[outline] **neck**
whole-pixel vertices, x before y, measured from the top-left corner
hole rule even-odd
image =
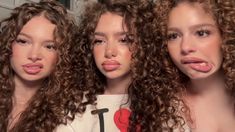
[[[130,75],[127,75],[127,76],[123,78],[111,79],[107,79],[107,85],[105,91],[104,95],[105,94],[127,94],[128,92],[128,88],[131,82],[131,78]]]
[[[28,106],[29,101],[36,92],[40,87],[42,83],[42,81],[37,81],[29,82],[31,81],[26,81],[18,76],[16,74],[14,77],[15,88],[14,93],[12,98],[13,100],[13,108],[10,115],[9,116],[9,121],[8,128],[6,129],[10,130],[18,121],[19,120],[22,113]]]
[[[199,80],[191,80],[191,81],[188,87],[189,87],[187,90],[187,98],[193,102],[198,101],[208,101],[214,103],[214,106],[217,106],[226,105],[226,107],[228,107],[232,106],[232,102],[231,98],[227,92],[225,88],[225,84],[223,75],[221,74],[219,75],[208,78]]]
[[[216,91],[225,91],[225,86],[224,77],[222,73],[218,73],[216,74],[211,76],[207,78],[197,79],[192,80],[191,78],[188,88],[189,87],[188,89],[187,89],[190,94],[195,95],[202,95],[210,93]]]
[[[42,82],[42,81],[27,82],[22,80],[22,79],[16,76],[14,77],[15,87],[13,98],[13,103],[16,105],[26,104],[41,86]]]

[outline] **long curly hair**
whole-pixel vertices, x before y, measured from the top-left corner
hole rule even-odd
[[[153,33],[157,27],[151,22],[154,20],[153,8],[153,4],[151,1],[143,0],[128,0],[130,1],[122,0],[107,0],[109,1],[104,1],[88,4],[85,9],[85,12],[80,16],[78,33],[75,40],[77,46],[73,47],[74,60],[73,64],[77,82],[79,88],[86,92],[85,96],[87,101],[82,103],[85,105],[89,104],[96,105],[96,96],[99,94],[103,94],[105,90],[106,80],[104,75],[100,72],[96,66],[92,52],[93,47],[92,42],[93,42],[94,32],[100,17],[103,13],[110,12],[124,17],[123,22],[127,26],[130,38],[132,38],[132,44],[134,44],[134,49],[132,52],[132,59],[131,72],[132,80],[130,86],[128,87],[128,91],[130,106],[132,113],[129,119],[129,130],[127,131],[133,132],[137,131],[140,126],[142,132],[154,132],[171,131],[175,127],[183,124],[181,117],[176,114],[177,112],[176,106],[181,103],[175,94],[176,90],[164,84],[168,83],[167,77],[162,71],[163,64],[160,60],[159,50],[161,50],[160,43],[156,41],[155,35]],[[72,114],[76,112],[75,110]]]
[[[1,52],[0,61],[0,130],[4,132],[7,131],[7,127],[9,123],[9,116],[13,108],[13,102],[12,98],[15,88],[13,77],[15,74],[10,64],[10,58],[12,54],[12,44],[15,40],[17,36],[20,32],[24,25],[35,16],[43,16],[51,22],[51,23],[56,25],[54,32],[54,39],[56,43],[57,47],[58,55],[58,60],[54,70],[49,77],[45,78],[45,80],[41,87],[31,99],[29,100],[29,104],[25,110],[21,114],[19,119],[10,131],[13,132],[17,132],[21,131],[28,132],[45,132],[52,131],[58,124],[62,123],[66,123],[64,118],[72,107],[69,102],[71,101],[70,94],[76,93],[76,100],[82,100],[83,95],[81,91],[70,89],[74,86],[70,82],[74,78],[71,71],[71,60],[70,49],[73,48],[73,44],[74,44],[72,40],[75,33],[76,26],[75,26],[73,17],[67,13],[66,9],[60,4],[58,2],[48,1],[45,0],[38,3],[26,3],[16,8],[12,11],[11,16],[7,18],[0,22],[0,54]]]
[[[155,10],[154,8],[155,18],[155,23],[160,28],[155,32],[156,36],[161,36],[161,39],[157,40],[162,42],[162,45],[158,45],[163,48],[161,51],[162,61],[164,65],[164,70],[166,73],[167,78],[166,79],[170,82],[167,87],[171,87],[173,89],[177,89],[177,92],[175,94],[182,96],[182,93],[186,92],[187,85],[191,79],[181,72],[173,62],[170,57],[167,48],[167,22],[169,18],[169,14],[172,9],[182,2],[195,3],[200,3],[205,11],[210,13],[213,17],[218,26],[217,26],[221,34],[223,41],[222,45],[223,61],[221,68],[223,72],[225,81],[225,86],[226,90],[233,100],[235,99],[235,61],[235,25],[234,27],[235,21],[235,0],[157,0],[155,4]],[[190,113],[188,108],[185,104],[184,109],[186,109]]]

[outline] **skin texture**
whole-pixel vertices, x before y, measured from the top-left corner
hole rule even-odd
[[[96,27],[100,25],[98,23],[101,17],[108,14],[119,18],[123,18],[121,31],[128,31],[127,37],[129,42],[129,46],[120,44],[121,49],[127,51],[128,46],[131,52],[131,58],[130,73],[126,74],[130,76],[131,81],[127,80],[125,83],[121,83],[126,85],[119,92],[120,87],[116,87],[115,93],[123,93],[123,91],[127,92],[129,98],[131,114],[130,113],[128,131],[130,132],[137,131],[140,127],[142,132],[154,132],[171,131],[176,127],[182,125],[182,117],[176,114],[178,112],[177,108],[181,102],[177,97],[176,93],[177,89],[173,89],[170,87],[166,87],[166,85],[169,80],[166,81],[166,75],[163,70],[163,63],[159,54],[161,50],[161,41],[156,41],[161,37],[155,34],[155,29],[160,29],[152,23],[154,19],[152,2],[144,0],[132,0],[128,1],[124,0],[111,0],[107,1],[104,1],[100,3],[92,3],[87,6],[79,22],[79,27],[75,41],[76,45],[70,53],[76,55],[73,61],[73,67],[76,78],[73,82],[77,84],[77,89],[83,89],[87,92],[85,94],[86,100],[83,104],[97,105],[96,96],[100,94],[113,94],[109,90],[109,83],[112,78],[120,77],[124,72],[117,71],[108,73],[104,72],[102,66],[96,66],[98,61],[94,59],[94,47],[95,49],[94,40],[98,37],[95,33]],[[106,33],[106,35],[103,39],[108,42],[115,38],[112,34]],[[121,50],[112,50],[113,58],[117,58]],[[117,83],[121,81],[120,80],[110,82],[111,86],[121,86]],[[110,44],[112,43],[103,43],[97,46],[102,46],[106,44]],[[104,51],[100,55],[104,59]],[[113,42],[111,46],[117,46]],[[108,19],[104,22],[112,21]],[[117,60],[122,62],[122,58]],[[120,23],[114,23],[119,25],[120,28]],[[107,56],[111,56],[109,52]],[[127,64],[124,68],[128,68]],[[110,80],[106,78],[106,74]]]
[[[71,61],[72,57],[70,51],[73,46],[73,35],[74,37],[76,27],[73,19],[62,5],[57,2],[49,0],[43,0],[38,3],[26,3],[14,9],[9,17],[0,22],[0,54],[1,52],[0,61],[0,131],[19,132],[19,131],[30,132],[48,132],[53,131],[56,126],[62,123],[66,123],[66,119],[72,119],[73,117],[67,114],[74,109],[74,104],[70,103],[73,99],[77,100],[77,110],[82,113],[84,108],[79,105],[83,96],[83,92],[75,88],[76,86],[70,83],[73,79],[73,73]],[[74,93],[76,97],[70,99]]]
[[[35,17],[30,20],[22,29],[14,42],[13,41],[12,48],[11,64],[13,71],[14,69],[15,74],[13,78],[15,83],[15,87],[16,91],[14,93],[13,99],[13,103],[14,107],[11,113],[12,117],[11,116],[12,120],[10,120],[9,129],[12,128],[19,118],[19,114],[26,108],[28,104],[27,105],[28,100],[32,97],[42,84],[46,77],[48,77],[55,68],[58,56],[55,47],[56,46],[53,39],[53,33],[56,26],[53,24],[44,17],[39,15],[39,17]],[[24,94],[23,91],[27,93],[29,94]],[[37,25],[35,28],[35,24]]]
[[[93,53],[96,64],[101,73],[106,77],[108,83],[117,82],[120,86],[120,82],[124,81],[125,82],[130,82],[130,74],[131,56],[132,54],[130,50],[130,46],[127,38],[127,34],[128,32],[126,28],[123,29],[122,20],[123,22],[123,17],[122,17],[118,15],[108,12],[101,15],[101,16],[95,30]],[[124,93],[128,92],[126,90],[121,87],[125,87],[126,86],[122,86],[116,89],[124,89],[122,90],[117,90],[121,92],[117,92],[119,93]],[[114,87],[115,86],[110,86],[109,91]],[[112,93],[116,94],[118,93],[114,92]]]
[[[188,127],[194,132],[229,132],[234,129],[235,120],[234,113],[234,81],[231,81],[235,78],[233,70],[235,68],[233,65],[234,49],[235,29],[230,27],[234,24],[235,3],[231,0],[222,1],[218,0],[183,0],[177,1],[171,0],[157,1],[155,7],[155,16],[158,21],[157,25],[161,28],[155,30],[163,38],[158,40],[162,42],[162,48],[161,53],[164,64],[164,71],[166,72],[167,80],[171,82],[165,85],[177,90],[176,94],[179,94],[179,99],[183,100],[184,104],[178,108],[182,110],[181,115],[184,119]]]
[[[214,75],[215,76],[220,76],[219,72],[222,62],[222,53],[221,49],[222,39],[218,28],[216,23],[211,15],[211,14],[205,12],[202,7],[198,4],[191,6],[187,3],[179,5],[172,10],[169,15],[168,28],[168,41],[167,45],[169,53],[173,61],[179,69],[191,79],[194,80],[204,79]],[[178,14],[182,14],[179,17]]]
[[[54,69],[57,61],[57,55],[56,46],[54,40],[53,34],[55,27],[55,25],[54,25],[44,17],[42,16],[38,16],[40,17],[35,17],[33,18],[24,26],[14,42],[13,42],[12,46],[12,50],[11,65],[16,74],[13,79],[24,81],[22,82],[31,82],[39,84],[42,83],[42,80],[49,76]]]

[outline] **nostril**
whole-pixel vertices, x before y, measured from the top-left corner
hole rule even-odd
[[[183,49],[185,50],[181,50],[181,54],[184,55],[185,55],[195,52],[195,50],[193,49]]]
[[[35,62],[39,60],[41,60],[41,58],[37,56],[30,56],[29,59],[30,60],[34,62]]]

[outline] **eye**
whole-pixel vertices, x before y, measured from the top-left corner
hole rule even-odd
[[[212,33],[208,30],[204,29],[199,29],[201,30],[196,31],[196,35],[198,35],[200,37],[206,37],[210,35]]]
[[[178,38],[179,36],[179,34],[174,32],[172,33],[168,33],[167,35],[167,39],[168,41],[172,41]]]
[[[131,35],[127,36],[129,35],[125,35],[121,37],[118,41],[123,44],[129,44],[133,42],[133,37]]]
[[[47,43],[49,44],[45,44],[45,48],[49,49],[50,50],[56,50],[57,49],[54,43]]]
[[[121,38],[120,37],[119,42],[126,44],[129,43],[129,38],[128,40],[127,36],[125,36]]]
[[[24,45],[29,43],[29,41],[25,39],[19,38],[18,37],[15,41],[16,44]]]
[[[105,41],[101,39],[94,39],[93,44],[95,45],[105,43]]]

